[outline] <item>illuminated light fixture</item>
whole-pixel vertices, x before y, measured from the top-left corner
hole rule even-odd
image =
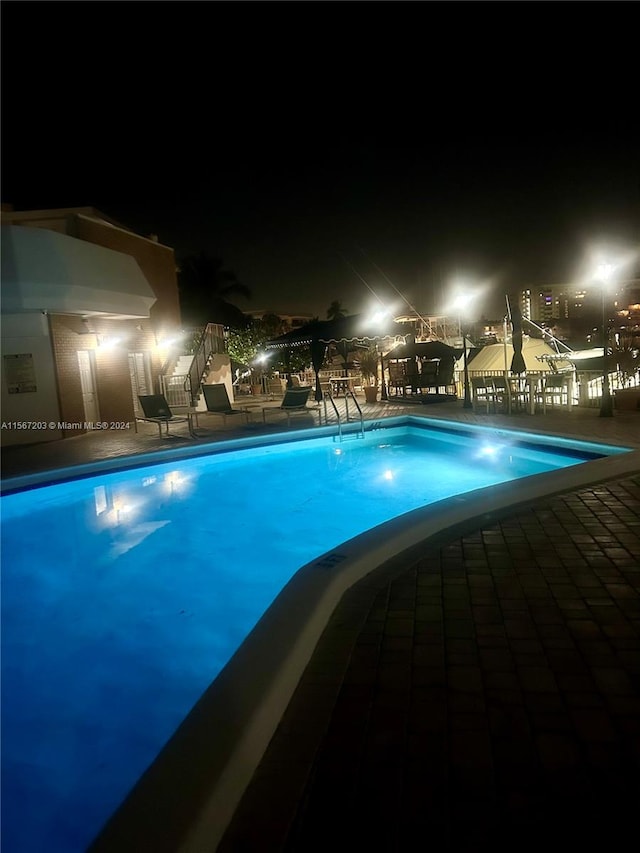
[[[97,344],[100,349],[105,350],[109,350],[113,349],[123,341],[120,337],[97,335]]]
[[[473,409],[470,391],[468,368],[468,360],[465,329],[461,320],[466,317],[470,303],[474,298],[476,294],[465,289],[459,285],[456,289],[456,293],[452,302],[452,306],[457,313],[459,330],[462,337],[463,347],[464,369],[464,395],[463,408],[468,409]]]
[[[379,325],[386,321],[390,315],[389,309],[383,308],[379,308],[374,311],[371,315],[368,322],[369,325]]]
[[[183,335],[181,334],[172,334],[174,335],[161,336],[157,339],[156,348],[164,350],[169,349],[175,346],[181,342]]]
[[[488,445],[484,445],[481,449],[479,454],[480,456],[491,457],[491,458],[495,456],[498,450],[498,448],[494,446]]]

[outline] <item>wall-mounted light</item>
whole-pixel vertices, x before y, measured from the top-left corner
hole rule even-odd
[[[156,335],[156,349],[166,351],[175,347],[180,344],[183,338],[184,334],[179,332],[168,332],[170,333],[161,332]]]
[[[97,344],[99,349],[104,350],[112,350],[120,344],[122,339],[119,337],[97,334]]]

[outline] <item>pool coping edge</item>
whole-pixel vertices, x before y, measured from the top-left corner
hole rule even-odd
[[[640,450],[629,451],[516,481],[520,490],[514,500],[514,483],[504,483],[464,494],[409,512],[341,545],[302,567],[284,588],[227,665],[197,703],[155,761],[103,829],[90,850],[140,850],[140,843],[153,841],[153,850],[186,853],[215,851],[275,731],[324,630],[344,593],[384,564],[455,525],[481,523],[518,510],[535,501],[640,473]]]

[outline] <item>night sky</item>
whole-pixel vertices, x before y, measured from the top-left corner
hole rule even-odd
[[[221,258],[255,294],[239,307],[324,315],[334,298],[355,314],[375,301],[368,287],[402,312],[409,303],[426,313],[445,310],[454,277],[486,286],[480,309],[488,317],[502,317],[505,292],[515,287],[570,281],[594,245],[623,252],[640,245],[640,134],[635,3],[337,2],[2,2],[2,201],[20,209],[91,205],[144,235],[154,233],[179,256],[202,250]]]

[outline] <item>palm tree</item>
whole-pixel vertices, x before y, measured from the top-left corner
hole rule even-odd
[[[188,256],[179,261],[178,281],[181,310],[185,323],[200,325],[210,322],[214,322],[234,327],[244,327],[247,321],[246,315],[236,305],[229,301],[233,297],[251,298],[251,290],[238,280],[234,272],[223,269],[223,260],[210,256],[203,250],[199,255]]]
[[[342,307],[342,303],[338,300],[331,301],[332,302],[327,310],[327,319],[332,320],[339,319],[347,316],[348,313],[347,310]]]
[[[345,375],[348,375],[348,354],[354,350],[354,346],[351,342],[345,341],[341,341],[340,343],[332,345],[332,350],[341,356],[343,360]],[[337,320],[348,316],[348,311],[342,307],[342,303],[338,300],[333,300],[327,311],[327,320]]]

